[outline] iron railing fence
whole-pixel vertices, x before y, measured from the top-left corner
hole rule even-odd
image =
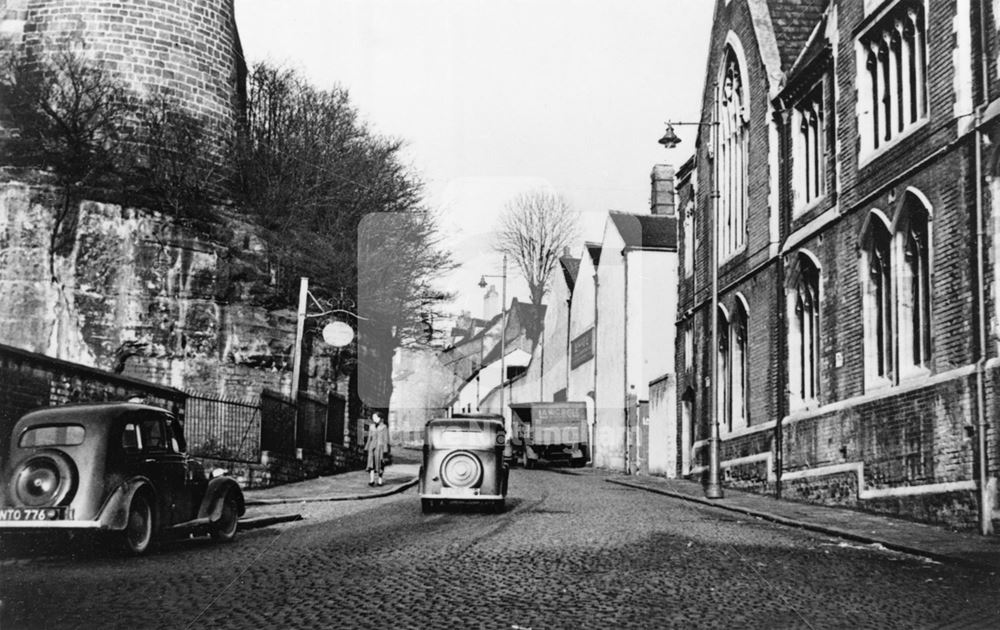
[[[297,447],[313,451],[324,452],[327,433],[327,405],[300,391],[298,399],[297,436]]]
[[[189,394],[185,404],[185,434],[188,450],[192,455],[243,462],[259,462],[261,450],[261,406],[252,402],[195,394]]]
[[[278,392],[264,389],[258,403],[189,393],[185,408],[185,435],[189,451],[192,455],[244,462],[259,462],[262,451],[291,454],[298,448],[325,453],[327,441],[340,447],[344,445],[344,435],[346,403],[342,396],[331,393],[326,401],[303,393],[298,396],[298,406],[288,397]]]
[[[295,427],[296,411],[295,404],[282,394],[266,389],[261,392],[260,400],[261,420],[261,449],[281,453],[294,453],[296,448],[295,439]]]

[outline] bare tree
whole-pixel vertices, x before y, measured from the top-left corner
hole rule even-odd
[[[335,297],[342,288],[358,304],[361,323],[356,357],[344,357],[344,363],[352,368],[352,415],[357,413],[358,393],[369,407],[386,407],[391,390],[392,352],[401,344],[420,340],[427,319],[432,318],[441,300],[429,285],[430,279],[452,267],[449,257],[437,245],[437,225],[423,204],[423,182],[402,162],[402,140],[378,136],[366,127],[345,90],[336,87],[323,91],[309,84],[295,71],[257,64],[248,77],[247,128],[235,147],[240,205],[269,234],[269,247],[284,305],[294,304],[300,275],[309,277],[311,290],[319,300]]]
[[[32,48],[0,54],[0,99],[9,128],[0,140],[0,151],[6,164],[50,171],[61,194],[50,239],[50,265],[54,274],[54,257],[69,251],[75,240],[80,202],[85,196],[168,211],[176,218],[205,218],[224,182],[212,153],[207,123],[184,111],[178,100],[163,94],[145,99],[133,95],[105,62],[88,56],[82,39],[53,44],[51,53],[35,53]]]
[[[578,234],[577,214],[562,196],[543,190],[536,190],[517,195],[505,205],[505,211],[500,219],[494,245],[496,250],[507,255],[520,271],[528,285],[531,303],[537,307],[541,306],[550,284],[551,277],[565,248],[573,243]],[[529,322],[528,331],[533,341],[537,341],[541,331],[540,322]]]
[[[205,119],[185,111],[178,98],[171,94],[164,92],[136,102],[133,114],[135,126],[122,166],[123,185],[129,196],[145,207],[149,207],[171,214],[175,220],[192,219],[211,222],[215,217],[210,206],[228,196],[226,174],[218,156],[226,152],[217,144],[226,136]]]
[[[50,241],[50,266],[54,275],[54,256],[68,250],[74,241],[78,217],[78,207],[84,191],[116,186],[117,165],[126,142],[124,132],[131,108],[127,91],[104,64],[88,59],[71,46],[64,46],[53,54],[40,56],[28,51],[21,54],[6,55],[0,73],[0,97],[14,126],[1,147],[12,165],[45,168],[54,174],[63,198],[56,211]]]

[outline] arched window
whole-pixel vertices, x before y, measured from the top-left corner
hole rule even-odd
[[[819,394],[820,321],[820,270],[812,256],[801,251],[793,261],[788,290],[789,312],[789,376],[790,407],[794,409],[811,407],[817,402]]]
[[[892,239],[883,214],[874,210],[868,218],[862,241],[864,294],[863,301],[865,332],[865,367],[866,381],[870,386],[894,377],[893,298],[891,243]]]
[[[899,322],[899,362],[901,371],[928,367],[931,354],[931,322],[930,263],[929,240],[930,215],[928,205],[915,193],[909,190],[904,196],[895,224],[897,248],[900,263],[897,287]]]
[[[716,232],[720,261],[730,257],[745,246],[748,200],[747,156],[748,144],[748,119],[743,77],[738,56],[730,45],[725,52],[717,95],[719,116],[718,125],[718,153],[715,157],[715,168],[717,192],[719,196]]]
[[[729,319],[725,311],[720,307],[718,313],[718,362],[716,401],[717,420],[720,424],[720,430],[729,425],[728,421],[730,417],[729,410],[731,406],[731,397],[730,378],[731,374],[730,357],[730,326]]]
[[[730,343],[731,367],[731,403],[728,416],[729,421],[728,426],[729,430],[747,426],[749,415],[749,375],[748,352],[748,315],[746,306],[743,300],[738,297],[737,304],[731,325]]]

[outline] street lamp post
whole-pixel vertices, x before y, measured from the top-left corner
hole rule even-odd
[[[485,278],[488,277],[497,277],[502,278],[501,310],[500,319],[501,328],[500,333],[500,412],[504,418],[506,431],[509,436],[510,432],[510,426],[508,426],[507,415],[504,411],[505,394],[504,390],[505,374],[506,332],[506,293],[507,271],[507,255],[503,254],[502,275],[482,275],[479,284],[480,288],[486,288],[487,284]]]
[[[718,364],[719,357],[718,304],[718,216],[719,195],[718,176],[715,162],[718,151],[719,99],[716,93],[712,119],[708,124],[711,128],[712,141],[711,208],[711,340],[710,352],[711,358],[711,373],[709,377],[710,397],[709,473],[705,491],[706,498],[715,499],[724,498],[720,477],[719,443]],[[700,127],[706,124],[701,122],[668,122],[664,136],[658,141],[667,148],[674,148],[680,143],[680,139],[673,130],[673,125],[691,125]]]

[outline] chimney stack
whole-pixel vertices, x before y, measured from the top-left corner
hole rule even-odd
[[[484,296],[483,305],[483,319],[488,321],[500,312],[499,294],[494,285],[490,284]]]
[[[672,165],[658,164],[653,167],[651,174],[651,211],[652,215],[674,216],[675,212],[674,169]]]

